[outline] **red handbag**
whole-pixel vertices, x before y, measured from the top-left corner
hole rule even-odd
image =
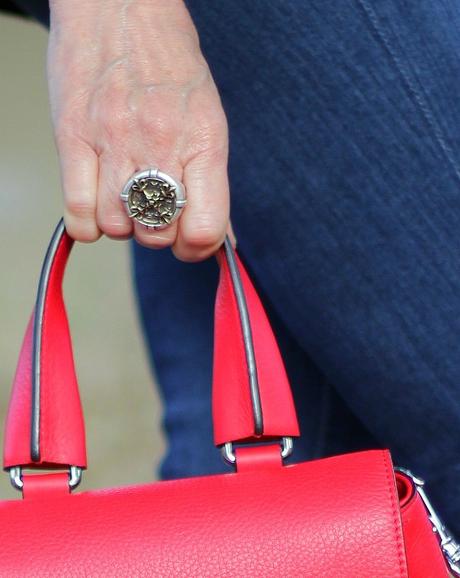
[[[439,521],[427,498],[420,481],[404,470],[394,472],[389,451],[373,450],[285,466],[283,461],[292,450],[292,438],[300,435],[295,410],[283,363],[263,308],[243,266],[227,239],[219,253],[220,277],[215,310],[215,342],[213,392],[214,441],[235,470],[225,474],[166,481],[137,486],[72,493],[86,467],[84,424],[73,360],[68,324],[62,294],[62,281],[66,262],[73,243],[61,221],[52,239],[43,266],[35,309],[25,336],[13,387],[6,426],[4,468],[9,471],[13,485],[22,491],[22,499],[0,501],[0,576],[15,577],[231,577],[441,578],[459,572],[460,549]]]

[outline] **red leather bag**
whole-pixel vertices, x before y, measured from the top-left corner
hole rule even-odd
[[[61,221],[53,237],[43,266],[34,313],[27,329],[14,382],[6,427],[4,463],[14,485],[22,491],[22,499],[0,502],[0,575],[9,577],[213,577],[442,578],[458,570],[459,549],[432,510],[420,482],[404,471],[394,472],[389,452],[380,450],[361,452],[316,461],[284,465],[283,460],[292,450],[292,438],[300,435],[294,406],[283,364],[263,308],[242,264],[227,241],[220,251],[220,282],[216,299],[213,410],[215,441],[233,467],[229,473],[95,491],[73,492],[86,466],[84,425],[62,292],[62,278],[72,243]]]

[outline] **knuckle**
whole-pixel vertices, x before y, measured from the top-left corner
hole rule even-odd
[[[63,147],[70,143],[75,143],[79,138],[79,132],[76,125],[75,121],[70,119],[65,118],[61,118],[57,123],[55,129],[55,139],[58,149]]]
[[[212,222],[210,219],[202,219],[201,222],[195,223],[193,227],[188,232],[184,233],[184,242],[190,249],[199,251],[213,248],[221,242],[222,236],[220,232]]]
[[[94,214],[95,210],[94,203],[87,199],[82,198],[77,196],[72,196],[66,199],[66,208],[68,213],[74,217],[87,220],[94,219]]]
[[[83,224],[74,222],[70,219],[66,219],[66,228],[70,236],[77,241],[87,243],[93,242],[99,239],[101,233],[95,224],[90,224],[88,227]]]
[[[196,114],[198,134],[208,134],[212,136],[214,135],[220,138],[228,132],[228,124],[225,112],[221,106],[212,106],[208,108],[204,108]]]
[[[91,230],[88,230],[82,231],[80,235],[74,238],[80,242],[87,243],[91,243],[97,241],[100,237],[101,235],[99,231],[95,229]]]
[[[148,134],[150,138],[154,141],[156,146],[167,149],[172,148],[177,140],[180,130],[177,121],[172,114],[156,113],[148,109],[142,111],[140,119],[140,123],[142,131]]]
[[[122,239],[129,238],[132,233],[132,224],[129,222],[125,222],[113,221],[103,216],[97,218],[97,224],[100,230],[106,235],[111,238],[118,239]]]
[[[175,244],[170,248],[175,257],[181,261],[190,263],[197,262],[201,261],[210,257],[215,251],[211,249],[203,249],[199,250],[195,249],[191,250],[189,247]]]
[[[126,92],[122,87],[117,84],[112,82],[105,87],[103,92],[99,93],[89,107],[88,115],[91,125],[96,131],[101,132],[104,137],[115,135],[125,134],[129,129],[132,115],[131,110],[126,101]]]
[[[175,241],[177,233],[176,229],[171,230],[167,233],[155,232],[150,231],[141,225],[135,227],[135,237],[137,242],[142,245],[149,248],[156,249],[160,249],[168,247],[172,245]]]
[[[200,155],[209,163],[215,165],[220,165],[226,163],[228,159],[228,147],[226,143],[220,143],[209,148],[204,152]]]
[[[88,139],[88,134],[85,134],[82,124],[79,128],[75,126],[66,123],[55,129],[54,135],[55,143],[61,160],[69,161],[66,164],[70,162],[78,162],[83,158],[87,158],[95,149]]]
[[[224,160],[228,154],[228,131],[226,121],[211,119],[206,122],[202,122],[198,124],[192,133],[190,140],[191,155],[197,155],[211,157],[217,160]]]
[[[123,136],[128,134],[130,129],[130,121],[129,114],[121,107],[112,105],[112,106],[103,107],[99,113],[99,121],[103,132],[111,138],[115,136]]]

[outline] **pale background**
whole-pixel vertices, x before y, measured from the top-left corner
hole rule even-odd
[[[160,430],[161,406],[147,363],[131,286],[128,243],[103,239],[95,244],[76,246],[71,258],[65,283],[66,299],[73,336],[76,362],[86,420],[89,469],[85,474],[82,488],[110,486],[144,482],[154,478],[158,462],[164,451],[164,439]],[[62,212],[62,206],[57,155],[54,144],[48,106],[45,68],[47,33],[41,25],[18,18],[0,15],[0,26],[0,321],[0,420],[3,425],[18,354],[24,331],[33,306],[40,267],[49,238]],[[21,496],[9,486],[8,476],[0,471],[0,498]]]

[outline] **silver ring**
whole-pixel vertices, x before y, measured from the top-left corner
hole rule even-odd
[[[186,193],[183,184],[175,180],[170,176],[156,168],[153,168],[137,172],[131,176],[120,195],[129,217],[134,219],[148,228],[157,229],[162,229],[167,227],[179,217],[186,203]]]

